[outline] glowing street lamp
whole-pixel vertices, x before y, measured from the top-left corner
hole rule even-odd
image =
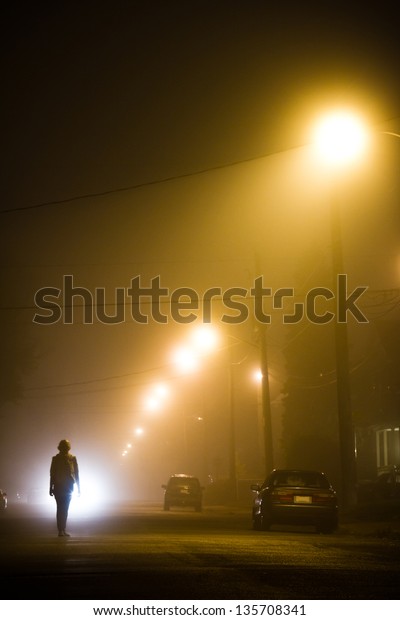
[[[189,339],[189,344],[175,349],[172,358],[174,365],[182,372],[186,374],[196,371],[200,365],[200,359],[204,356],[215,350],[218,340],[218,334],[216,330],[209,326],[202,326],[191,332]]]
[[[212,327],[207,325],[203,325],[192,332],[191,337],[195,350],[200,354],[206,354],[214,351],[217,345],[219,340],[219,336],[217,330]]]
[[[258,384],[261,384],[263,376],[261,369],[258,369],[254,371],[252,376],[254,381]]]
[[[159,383],[153,388],[151,393],[147,397],[145,401],[145,406],[146,410],[150,412],[154,412],[159,411],[162,405],[165,401],[169,394],[169,390],[167,385],[163,383]]]
[[[321,158],[331,166],[339,167],[348,165],[358,160],[365,151],[368,143],[369,134],[360,118],[346,111],[339,110],[323,118],[316,126],[314,132],[314,141],[318,153]]]
[[[354,505],[356,500],[356,470],[355,437],[352,418],[348,344],[346,317],[336,316],[335,327],[336,376],[341,470],[341,479],[342,501],[344,507],[348,508]],[[325,161],[336,169],[352,163],[361,156],[367,145],[368,139],[368,134],[359,118],[346,112],[340,111],[332,114],[321,120],[315,131],[315,144],[319,154]],[[331,202],[331,228],[332,250],[333,286],[334,297],[338,300],[338,276],[343,273],[343,252],[340,214],[336,191]]]
[[[187,373],[193,372],[198,369],[199,363],[199,359],[197,355],[190,348],[186,347],[181,347],[176,349],[173,355],[173,360],[174,364],[180,372]]]

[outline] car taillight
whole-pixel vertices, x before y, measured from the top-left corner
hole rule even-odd
[[[334,501],[334,497],[332,494],[328,493],[315,493],[317,494],[313,494],[313,503],[324,504],[330,504]]]
[[[286,491],[275,491],[271,494],[273,500],[279,502],[293,502],[293,493]]]

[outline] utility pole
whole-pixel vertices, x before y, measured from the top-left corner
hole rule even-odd
[[[268,365],[266,329],[266,325],[261,325],[259,330],[260,344],[261,380],[261,402],[264,437],[265,467],[265,472],[268,476],[274,466],[272,431],[272,421],[270,395]]]
[[[230,353],[229,358],[229,410],[230,419],[229,438],[229,478],[232,496],[233,501],[237,499],[237,484],[236,461],[236,435],[235,412],[235,392],[234,369],[234,364],[232,358],[232,352],[229,348]]]
[[[350,380],[349,373],[349,359],[346,311],[341,313],[340,302],[341,295],[346,294],[346,276],[343,272],[343,257],[341,224],[338,197],[335,189],[331,205],[331,227],[332,249],[333,284],[334,295],[336,300],[336,318],[334,327],[336,366],[337,398],[341,471],[341,491],[343,508],[348,509],[356,505],[356,475],[355,437],[352,416]]]
[[[270,392],[268,365],[267,342],[267,323],[260,323],[258,327],[259,344],[260,352],[261,386],[261,404],[263,428],[264,442],[265,475],[268,476],[274,467],[273,448],[272,425],[272,418]],[[255,264],[256,274],[260,274],[259,258],[256,253]],[[262,303],[262,298],[257,300],[260,308]]]

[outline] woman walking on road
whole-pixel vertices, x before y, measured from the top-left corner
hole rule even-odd
[[[67,439],[62,439],[58,446],[59,453],[52,457],[50,472],[50,496],[54,496],[56,501],[56,518],[59,536],[70,536],[66,531],[67,520],[69,508],[75,483],[77,486],[78,492],[80,495],[80,487],[78,463],[76,457],[70,454],[71,444]]]

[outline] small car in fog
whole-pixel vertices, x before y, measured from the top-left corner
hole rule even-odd
[[[8,504],[7,497],[7,493],[3,491],[0,488],[0,510],[4,510],[6,509]]]
[[[336,492],[323,472],[308,470],[286,469],[274,469],[262,485],[251,485],[251,490],[256,492],[252,508],[252,518],[253,528],[257,530],[267,530],[274,524],[312,525],[316,527],[317,531],[323,533],[333,532],[338,527],[338,505]]]
[[[176,474],[171,476],[167,484],[163,484],[162,487],[165,490],[164,495],[164,510],[169,511],[171,507],[187,507],[185,506],[192,507],[198,512],[202,512],[203,488],[200,484],[199,479],[196,477],[184,474]]]

